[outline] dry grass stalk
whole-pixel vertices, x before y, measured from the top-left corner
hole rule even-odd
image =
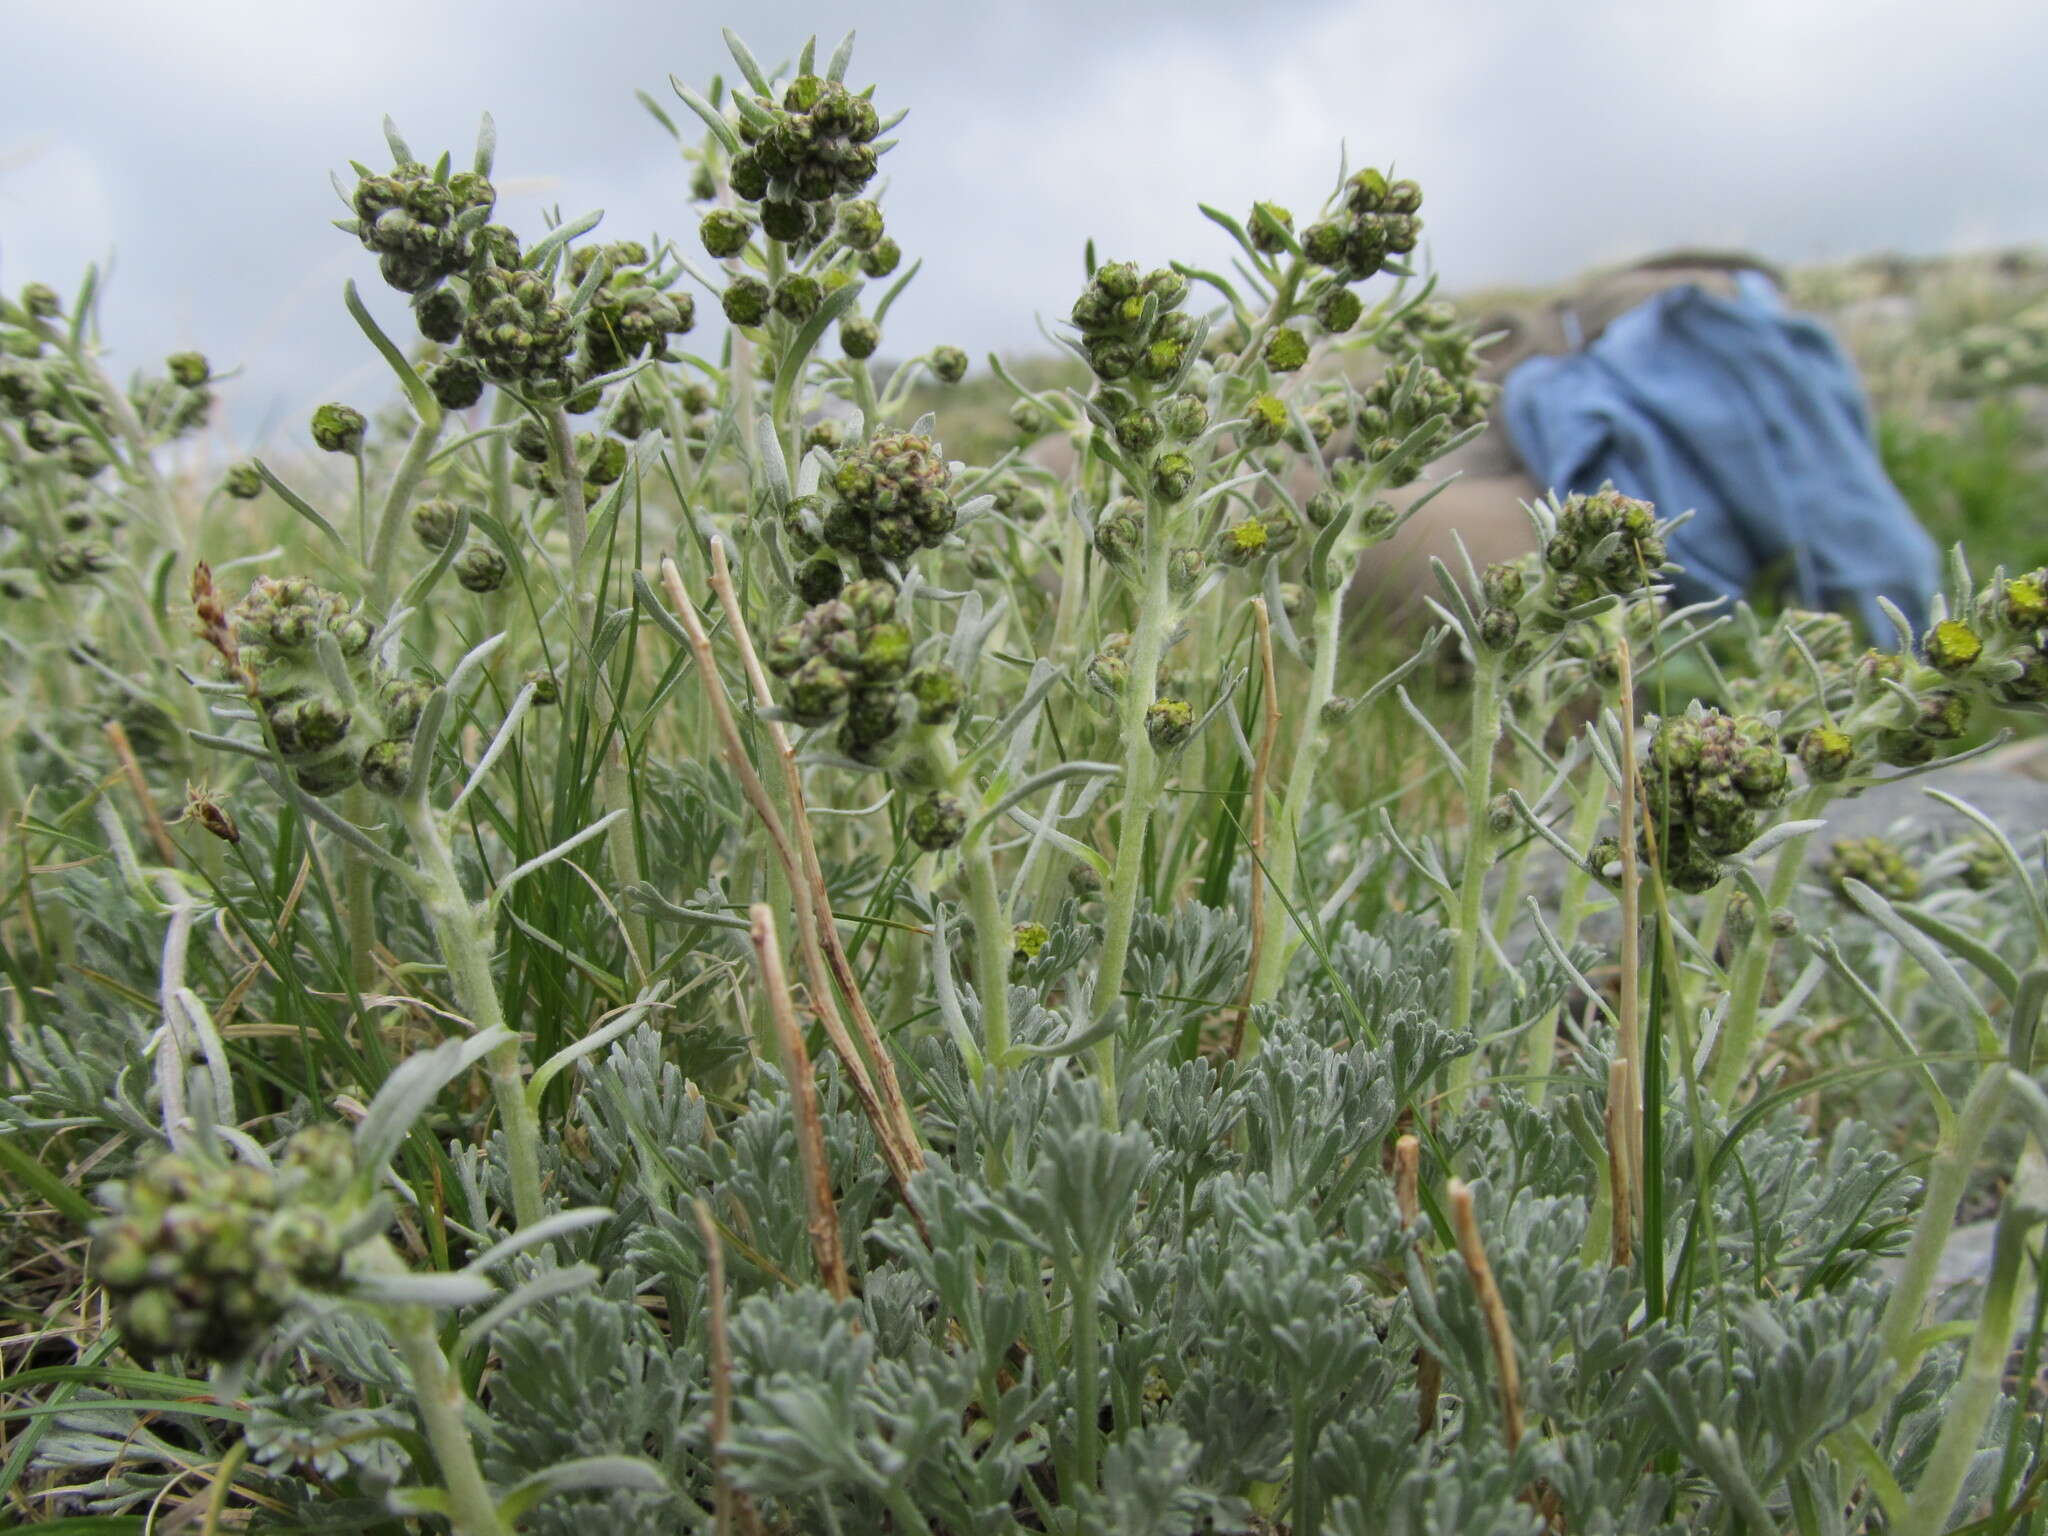
[[[1610,1203],[1612,1211],[1611,1248],[1612,1264],[1618,1268],[1627,1268],[1632,1259],[1634,1226],[1627,1214],[1633,1206],[1637,1191],[1629,1156],[1628,1109],[1629,1086],[1633,1080],[1633,1063],[1617,1057],[1610,1065],[1605,1117],[1609,1151]]]
[[[1420,1246],[1419,1139],[1412,1134],[1404,1134],[1397,1140],[1394,1151],[1395,1192],[1403,1231],[1415,1251],[1417,1262],[1427,1274],[1428,1258]],[[1434,1430],[1438,1419],[1442,1376],[1440,1360],[1425,1346],[1418,1346],[1416,1355],[1418,1402],[1418,1437],[1426,1436]]]
[[[161,862],[172,867],[178,862],[178,849],[169,834],[123,725],[117,719],[104,722],[103,730],[113,749],[124,776],[139,804],[144,822]]]
[[[710,1448],[715,1480],[716,1528],[719,1536],[730,1536],[736,1524],[748,1536],[761,1528],[748,1500],[730,1485],[726,1469],[724,1447],[731,1421],[732,1365],[727,1325],[722,1240],[708,1202],[699,1197],[692,1202],[696,1221],[706,1246],[711,1393]]]
[[[808,1233],[823,1284],[836,1300],[844,1300],[852,1293],[841,1244],[838,1214],[833,1195],[815,1078],[789,994],[773,912],[766,904],[753,904],[750,913],[750,937],[762,986],[766,994],[790,1090],[805,1181]]]
[[[1459,1251],[1470,1274],[1494,1354],[1499,1378],[1504,1439],[1511,1453],[1517,1449],[1525,1431],[1518,1362],[1512,1329],[1478,1230],[1471,1191],[1462,1180],[1450,1179],[1447,1190]]]
[[[845,1027],[834,1002],[809,904],[790,836],[746,752],[706,629],[672,558],[661,562],[664,588],[689,640],[704,694],[716,722],[724,752],[752,808],[762,822],[795,895],[798,947],[809,989],[811,1007],[844,1064],[900,1192],[909,1200],[908,1183],[923,1161],[906,1153],[899,1122],[884,1106],[862,1056]]]
[[[801,880],[792,872],[791,887],[803,892],[799,907],[808,906],[809,917],[863,1046],[869,1054],[882,1101],[898,1123],[901,1151],[912,1170],[924,1166],[921,1140],[898,1081],[893,1062],[868,1009],[857,978],[839,936],[808,813],[801,774],[793,747],[779,721],[763,720],[784,776],[794,832],[794,849],[801,863]],[[722,542],[715,539],[710,542],[711,586],[725,612],[758,709],[772,708],[775,702],[766,672],[760,663],[732,581]]]

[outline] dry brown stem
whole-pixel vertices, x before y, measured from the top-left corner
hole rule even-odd
[[[791,886],[804,894],[799,898],[800,912],[804,906],[864,1048],[868,1051],[882,1100],[897,1122],[902,1154],[913,1171],[923,1165],[921,1138],[900,1089],[892,1058],[880,1036],[840,938],[816,846],[795,751],[779,721],[763,720],[783,773],[793,823],[794,849],[801,863],[801,876],[791,871]],[[731,577],[722,542],[715,539],[710,544],[710,584],[727,616],[758,710],[775,705],[770,683],[755,651]]]
[[[789,994],[773,912],[766,904],[755,904],[750,911],[750,937],[762,986],[766,994],[790,1090],[805,1181],[808,1233],[822,1282],[836,1300],[846,1300],[851,1290],[844,1258],[814,1074]]]
[[[886,1109],[864,1062],[835,1005],[807,895],[791,839],[745,749],[707,632],[673,559],[664,558],[661,569],[666,592],[688,638],[705,698],[712,712],[726,756],[748,801],[763,825],[795,895],[798,949],[808,985],[810,1006],[844,1064],[900,1192],[909,1200],[909,1180],[922,1165],[921,1154],[904,1146],[900,1121]]]
[[[1447,1188],[1452,1221],[1461,1255],[1470,1275],[1494,1353],[1499,1380],[1504,1439],[1511,1454],[1518,1448],[1524,1429],[1519,1369],[1512,1329],[1478,1230],[1471,1191],[1463,1181],[1453,1178]]]

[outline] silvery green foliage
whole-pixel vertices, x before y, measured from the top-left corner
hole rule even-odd
[[[617,1280],[598,1291],[570,1296],[512,1319],[492,1335],[504,1386],[492,1396],[492,1432],[486,1464],[502,1485],[514,1484],[533,1470],[579,1457],[616,1453],[627,1447],[654,1453],[675,1488],[684,1488],[704,1470],[707,1442],[702,1360],[668,1334]],[[572,1494],[549,1500],[529,1516],[528,1529],[570,1536],[602,1520],[618,1530],[670,1525],[686,1518],[678,1496],[622,1491],[605,1494]]]

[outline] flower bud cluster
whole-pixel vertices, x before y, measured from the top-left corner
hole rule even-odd
[[[1101,265],[1073,307],[1069,317],[1080,333],[1080,343],[1096,376],[1106,382],[1132,378],[1150,383],[1167,383],[1178,375],[1198,332],[1197,321],[1181,309],[1189,290],[1188,279],[1166,267],[1142,275],[1135,264],[1124,262]]]
[[[824,483],[831,499],[822,509],[806,500],[793,505],[785,524],[794,554],[805,560],[828,548],[851,558],[868,578],[887,579],[889,564],[898,566],[922,549],[937,547],[956,525],[957,510],[951,490],[952,472],[936,442],[912,432],[886,432],[840,453]]]
[[[817,244],[834,229],[836,200],[857,197],[875,175],[880,118],[868,95],[849,92],[841,83],[806,74],[790,82],[779,105],[752,97],[736,123],[744,148],[731,161],[729,176],[736,195],[759,206],[760,227],[771,238],[800,248]],[[856,216],[854,234],[868,243],[854,248],[872,251],[882,244],[879,219],[874,220],[871,237],[865,212]]]
[[[1824,868],[1824,875],[1836,894],[1847,900],[1847,882],[1853,879],[1866,885],[1889,901],[1910,901],[1920,893],[1920,879],[1901,848],[1879,835],[1836,840],[1831,846]]]
[[[885,581],[863,580],[848,584],[838,596],[813,605],[800,620],[771,636],[764,650],[765,665],[784,682],[783,704],[791,719],[810,728],[841,721],[838,745],[850,759],[878,766],[904,724],[943,725],[957,716],[965,692],[959,676],[943,666],[911,667],[912,638],[908,627],[896,618],[897,591]]]
[[[1552,609],[1563,612],[1606,594],[1626,594],[1644,587],[1666,561],[1666,544],[1652,505],[1606,487],[1596,493],[1572,495],[1562,504],[1541,555],[1551,574],[1547,601]]]
[[[591,262],[603,261],[610,270],[581,319],[582,349],[579,372],[586,379],[609,373],[647,355],[664,356],[670,337],[688,333],[695,324],[695,298],[687,292],[667,291],[655,286],[644,247],[637,242],[622,242],[603,247],[580,249],[571,263],[571,273],[580,283]]]
[[[1769,812],[1781,804],[1790,785],[1789,761],[1779,747],[1773,727],[1761,718],[1729,716],[1711,708],[1660,722],[1651,739],[1643,777],[1650,818],[1667,879],[1681,891],[1698,892],[1710,888],[1721,877],[1720,860],[1737,855],[1763,831]]]
[[[1832,651],[1817,658],[1836,717],[1804,732],[1797,750],[1813,781],[1829,783],[1866,779],[1881,767],[1914,768],[1934,762],[1967,734],[1977,704],[2041,712],[2048,707],[2048,569],[2008,578],[2001,572],[1974,594],[1962,591],[1952,613],[1945,603],[1922,638],[1918,656],[1868,651],[1852,664],[1843,664]]]
[[[226,617],[238,664],[281,756],[301,788],[314,796],[330,795],[360,782],[381,795],[400,793],[409,774],[415,728],[431,690],[425,682],[393,677],[371,653],[372,625],[346,599],[303,578],[259,578]],[[318,654],[323,639],[331,641],[342,660],[343,679],[332,677]]]
[[[2008,578],[2001,571],[1953,616],[1939,616],[1922,641],[1922,653],[1928,665],[1957,687],[1982,695],[2002,707],[2039,709],[2048,703],[2048,567]]]
[[[340,1276],[342,1259],[335,1222],[321,1207],[341,1195],[350,1151],[345,1133],[319,1126],[296,1136],[280,1173],[243,1163],[219,1164],[181,1153],[162,1154],[112,1191],[113,1211],[93,1228],[93,1269],[113,1297],[124,1345],[145,1357],[170,1354],[234,1361],[258,1348],[301,1291],[331,1286]]]
[[[1298,238],[1303,253],[1310,262],[1338,273],[1346,282],[1359,282],[1378,274],[1392,258],[1403,257],[1413,250],[1420,237],[1422,189],[1411,180],[1389,181],[1382,172],[1369,168],[1356,173],[1345,182],[1342,207],[1335,216],[1308,226]]]
[[[1435,446],[1445,443],[1458,433],[1485,420],[1497,394],[1496,386],[1448,373],[1418,355],[1390,366],[1364,393],[1355,423],[1359,444],[1369,462],[1380,463],[1392,457],[1411,436],[1426,429],[1420,451],[1407,460],[1394,482],[1404,484],[1416,479]]]
[[[356,232],[365,248],[377,256],[384,281],[401,292],[417,295],[469,267],[473,257],[474,237],[495,204],[495,189],[487,178],[472,172],[439,175],[418,163],[400,163],[390,173],[361,175],[351,200],[356,217]]]

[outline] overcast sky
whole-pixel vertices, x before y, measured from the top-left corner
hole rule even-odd
[[[1355,163],[1392,163],[1425,186],[1426,250],[1450,288],[1544,280],[1684,242],[1741,245],[1794,264],[1879,250],[1935,252],[2048,240],[2048,12],[2037,0],[1697,0],[1681,6],[1630,0],[1413,0],[1406,5],[1305,0],[1025,0],[1005,6],[894,0],[862,9],[755,0],[727,8],[764,61],[791,55],[807,33],[861,28],[851,83],[877,82],[881,110],[911,110],[885,166],[890,230],[926,269],[891,315],[888,353],[950,340],[974,352],[1039,349],[1032,315],[1063,313],[1078,285],[1084,237],[1110,258],[1224,260],[1223,240],[1194,210],[1199,199],[1240,211],[1256,196],[1309,210],[1329,187],[1342,143]],[[0,286],[43,279],[69,291],[86,261],[114,259],[107,331],[127,366],[191,344],[246,375],[230,386],[235,429],[247,439],[298,441],[309,406],[335,396],[374,401],[386,388],[339,302],[351,275],[400,323],[367,253],[328,224],[343,212],[328,181],[351,157],[382,166],[381,114],[393,113],[417,152],[468,151],[482,110],[497,116],[502,216],[532,237],[544,205],[603,211],[614,238],[661,232],[695,244],[682,164],[633,94],[642,88],[687,121],[667,82],[729,72],[714,8],[661,0],[320,0],[0,0],[7,84],[0,96]]]

